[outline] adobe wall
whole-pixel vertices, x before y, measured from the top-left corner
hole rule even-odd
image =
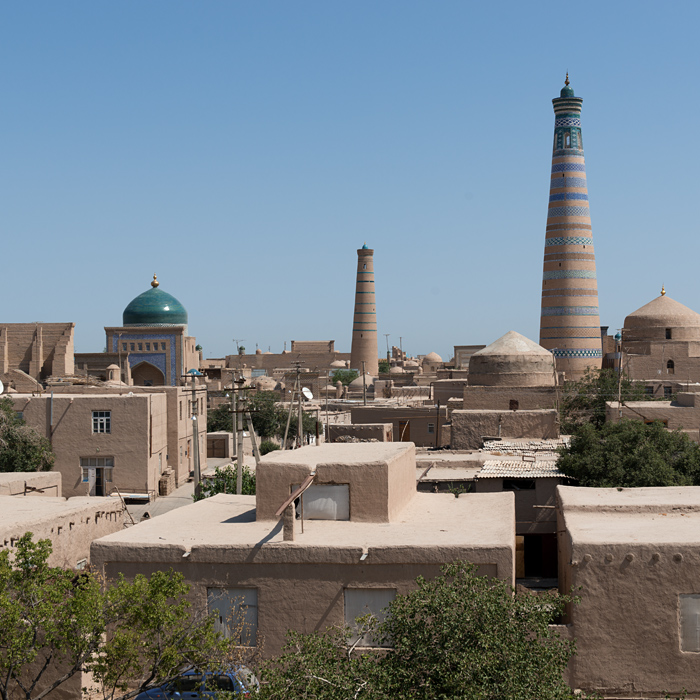
[[[74,323],[16,323],[16,324],[0,324],[0,378],[9,380],[11,371],[18,369],[24,372],[36,380],[42,380],[52,375],[57,376],[71,375],[74,371],[73,355],[74,351]]]
[[[258,631],[264,638],[264,656],[278,656],[284,643],[287,630],[292,629],[305,633],[324,630],[330,625],[344,625],[344,588],[394,588],[400,595],[415,588],[415,578],[420,575],[429,578],[438,576],[441,564],[456,560],[467,560],[479,565],[479,573],[511,582],[513,574],[513,549],[508,547],[436,546],[369,547],[367,564],[359,562],[364,552],[361,546],[295,547],[281,547],[271,551],[265,548],[252,552],[250,548],[225,545],[205,545],[193,547],[189,557],[183,558],[186,549],[179,545],[164,544],[156,549],[151,547],[144,551],[135,546],[96,542],[93,546],[93,564],[110,579],[121,572],[128,578],[171,567],[182,574],[191,585],[190,598],[197,610],[207,610],[207,588],[256,588],[258,593]]]
[[[433,398],[436,404],[439,400],[444,406],[450,398],[463,398],[465,388],[468,386],[468,381],[465,377],[461,379],[440,379],[432,383]]]
[[[700,408],[680,405],[676,402],[666,401],[642,401],[623,404],[621,412],[623,420],[634,420],[647,422],[660,421],[670,430],[680,430],[687,433],[689,437],[697,442],[700,436]],[[617,402],[607,402],[606,407],[606,421],[616,423],[620,421],[620,410]]]
[[[45,472],[20,472],[0,473],[0,495],[9,496],[20,495],[30,497],[44,496],[49,497],[62,497],[62,482],[61,473],[56,471],[47,471]]]
[[[135,490],[157,490],[158,454],[162,455],[162,465],[166,465],[167,435],[165,431],[165,397],[161,394],[108,395],[102,394],[75,396],[58,393],[52,399],[50,395],[32,396],[12,395],[16,411],[22,411],[26,424],[50,440],[56,457],[54,469],[62,474],[64,497],[88,495],[89,484],[82,482],[80,457],[114,457],[113,482],[105,484],[107,494],[112,486],[124,491]],[[92,411],[111,411],[111,433],[92,433]],[[53,414],[53,431],[50,425]]]
[[[313,484],[349,484],[350,520],[360,522],[388,522],[397,517],[416,492],[415,477],[415,449],[412,443],[406,443],[388,451],[387,447],[396,443],[362,443],[349,445],[338,444],[304,448],[300,450],[275,452],[265,456],[256,469],[256,504],[258,520],[277,520],[275,513],[292,492],[292,485],[302,483],[314,467],[317,473]]]
[[[83,385],[69,385],[65,387],[52,386],[56,395],[67,393],[76,394],[104,394],[108,392],[117,396],[152,394],[166,397],[167,417],[167,451],[163,456],[163,470],[169,465],[175,472],[178,487],[186,482],[193,468],[193,423],[189,413],[191,402],[191,388],[180,386],[175,387],[163,386],[146,387],[142,386],[132,386],[120,388],[81,386]],[[207,408],[206,389],[204,385],[197,384],[198,409],[200,418],[198,426],[199,430],[200,464],[206,464],[206,430]]]
[[[557,521],[555,506],[556,502],[556,487],[560,482],[560,478],[535,478],[535,489],[514,490],[515,505],[516,535],[556,533]],[[475,483],[475,493],[503,492],[503,478],[476,478]],[[551,506],[548,508],[543,508],[538,506]]]
[[[90,561],[90,547],[93,541],[123,529],[123,506],[120,499],[108,497],[102,498],[75,498],[67,500],[60,498],[48,497],[40,499],[20,496],[0,496],[0,550],[14,547],[17,540],[27,532],[33,532],[34,540],[49,539],[52,544],[52,552],[48,562],[52,566],[74,569],[81,560]]]
[[[436,445],[436,436],[438,446],[446,446],[450,444],[450,438],[449,431],[443,429],[444,425],[448,423],[447,407],[442,405],[439,410],[433,407],[382,407],[359,406],[351,408],[351,420],[353,424],[358,425],[376,423],[391,423],[393,427],[393,441],[398,442],[411,442],[418,446],[426,446],[431,447]],[[433,432],[429,432],[431,424]]]
[[[574,586],[582,603],[573,607],[571,619],[577,643],[577,652],[573,666],[575,687],[605,695],[616,694],[646,693],[648,697],[679,696],[684,689],[692,696],[700,691],[700,676],[698,672],[698,653],[681,653],[679,645],[678,593],[699,593],[698,578],[700,563],[697,545],[681,545],[668,543],[614,544],[599,546],[574,544],[570,544],[571,558],[558,558],[569,570],[563,581]],[[683,560],[676,561],[678,554]]]
[[[673,380],[681,382],[700,382],[700,343],[694,342],[668,340],[659,342],[624,342],[622,363],[630,378],[634,380]],[[674,365],[672,369],[667,368],[668,360],[673,360]]]
[[[451,449],[479,449],[483,444],[483,437],[524,438],[555,438],[559,436],[559,429],[557,411],[553,410],[526,410],[508,411],[486,410],[454,410],[451,415]]]
[[[330,443],[336,442],[340,436],[350,436],[362,439],[374,439],[380,442],[393,442],[393,427],[391,423],[376,423],[374,424],[363,424],[359,425],[347,424],[329,424],[328,429]]]
[[[480,386],[465,386],[463,396],[463,408],[467,410],[480,409],[511,410],[511,401],[517,401],[519,410],[552,409],[556,407],[557,393],[556,387],[532,387]]]

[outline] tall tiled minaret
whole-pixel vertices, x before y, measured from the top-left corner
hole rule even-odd
[[[566,81],[559,98],[554,98],[555,124],[550,192],[545,244],[540,337],[540,345],[552,351],[556,359],[556,369],[564,373],[567,380],[581,378],[586,368],[601,368],[602,358],[595,261],[588,199],[580,116],[582,99],[574,96],[567,74]]]
[[[365,361],[365,372],[374,377],[378,376],[378,349],[373,258],[373,251],[364,244],[362,248],[358,250],[358,263],[351,354],[351,368],[356,369],[362,374],[362,362]]]

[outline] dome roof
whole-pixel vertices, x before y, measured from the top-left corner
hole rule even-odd
[[[572,87],[570,87],[568,75],[567,71],[565,82],[565,86],[561,89],[560,93],[560,97],[563,98],[570,97],[574,97],[574,91]]]
[[[274,378],[265,376],[261,376],[253,380],[252,384],[255,389],[262,391],[272,391],[277,387],[278,383]]]
[[[661,295],[626,317],[624,325],[623,341],[639,341],[664,340],[668,339],[667,329],[671,329],[671,340],[695,340],[700,339],[700,315],[691,309],[669,297],[663,291]]]
[[[524,336],[514,331],[510,331],[485,348],[473,354],[469,363],[468,384],[476,386],[554,386],[554,361],[552,353]]]
[[[434,363],[439,362],[437,363],[443,362],[442,358],[438,354],[434,352],[430,352],[429,354],[424,357],[424,362]]]
[[[345,361],[340,360],[336,360],[330,363],[330,368],[344,368],[347,366],[346,365]]]
[[[188,319],[187,312],[181,303],[173,296],[159,289],[155,274],[152,284],[152,288],[141,294],[132,300],[123,311],[123,326],[178,326],[187,325]]]
[[[363,379],[362,374],[355,379],[348,385],[349,389],[356,389],[363,390]],[[368,374],[365,374],[365,384],[368,390],[374,386],[375,378]]]
[[[395,374],[404,373],[404,369],[400,367],[396,366],[394,366],[390,368],[389,373],[391,374]]]

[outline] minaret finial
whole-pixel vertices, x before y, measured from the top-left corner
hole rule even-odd
[[[566,73],[565,85],[568,86],[570,84],[568,70]]]
[[[666,292],[665,291],[665,287],[662,283],[661,294],[661,296],[665,296]]]
[[[153,282],[152,280],[151,285],[154,289],[155,288],[159,286],[159,281],[158,283],[157,279],[155,272],[153,276]]]

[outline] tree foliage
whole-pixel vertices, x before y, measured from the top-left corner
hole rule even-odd
[[[333,383],[338,383],[336,382],[341,381],[343,385],[348,385],[355,379],[359,376],[358,371],[350,369],[338,369],[333,372],[331,379]]]
[[[560,406],[561,430],[563,434],[573,434],[584,424],[590,423],[599,428],[606,422],[606,402],[618,400],[618,394],[623,402],[647,400],[642,384],[631,382],[628,377],[623,374],[621,381],[617,372],[612,369],[595,370],[588,367],[583,378],[579,381],[569,382],[565,384]]]
[[[193,497],[195,501],[204,499],[220,493],[226,493],[233,494],[237,493],[237,464],[230,464],[223,467],[216,467],[215,471],[213,476],[202,479],[199,494],[195,493]],[[256,491],[256,477],[255,472],[245,465],[242,466],[242,495],[255,495]]]
[[[431,580],[418,577],[416,590],[394,598],[385,622],[364,618],[358,623],[373,628],[375,640],[391,644],[392,651],[383,653],[360,652],[350,645],[350,631],[336,629],[308,635],[290,632],[283,656],[264,667],[261,699],[305,698],[317,700],[339,700],[349,698],[380,700],[399,698],[411,700],[455,699],[474,700],[568,700],[575,697],[562,678],[568,662],[575,649],[574,642],[561,637],[549,626],[571,599],[565,596],[515,595],[506,582],[477,575],[475,565],[456,562],[443,567],[441,576]]]
[[[46,471],[51,469],[54,463],[54,455],[49,441],[34,430],[26,425],[24,421],[17,416],[12,399],[3,396],[0,400],[0,472],[15,472]]]
[[[270,391],[260,391],[240,402],[239,406],[250,412],[255,431],[263,440],[273,437],[282,438],[284,434],[288,416],[288,410],[279,405],[277,393]],[[208,413],[207,428],[209,432],[226,431],[231,432],[233,428],[233,420],[229,404],[223,404]],[[316,427],[316,419],[310,414],[302,411],[302,426],[304,433],[315,433]],[[290,425],[288,439],[294,440],[297,434],[298,412],[293,409]]]
[[[635,420],[624,420],[619,423],[606,423],[600,429],[591,424],[582,425],[567,448],[561,448],[557,466],[564,474],[577,480],[577,485],[593,487],[634,487],[659,486],[700,485],[700,447],[679,431],[669,431],[659,422],[648,424]]]
[[[143,690],[161,685],[179,674],[184,665],[193,665],[203,669],[225,667],[240,658],[241,651],[215,631],[213,618],[194,615],[186,598],[189,588],[180,573],[158,571],[148,578],[140,575],[130,582],[121,577],[112,585],[104,588],[96,576],[88,572],[76,573],[47,565],[52,545],[47,539],[34,542],[30,532],[19,539],[12,554],[6,549],[0,553],[0,699],[21,697],[27,700],[42,700],[79,671],[91,671],[103,697],[110,700],[131,698]]]

